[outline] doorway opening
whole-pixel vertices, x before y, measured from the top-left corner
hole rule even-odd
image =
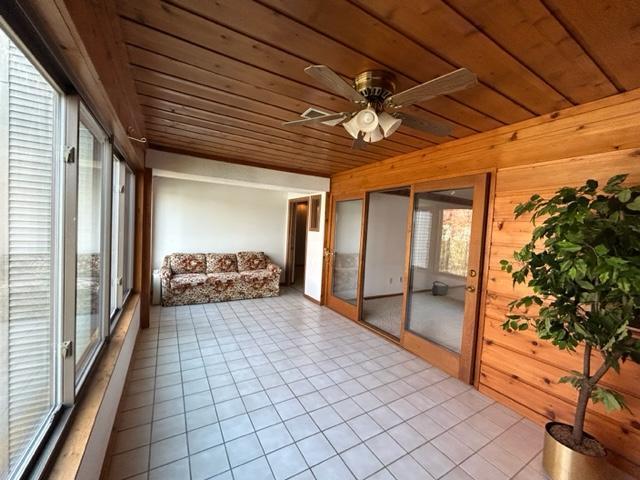
[[[309,212],[309,198],[289,199],[289,218],[287,248],[286,273],[286,284],[303,293],[305,288],[306,254],[307,231]]]

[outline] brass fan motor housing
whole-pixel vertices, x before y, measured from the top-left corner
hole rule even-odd
[[[394,74],[388,71],[382,70],[369,70],[361,73],[356,76],[354,80],[354,86],[355,90],[365,97],[369,103],[377,106],[381,106],[384,100],[395,93],[396,86]]]

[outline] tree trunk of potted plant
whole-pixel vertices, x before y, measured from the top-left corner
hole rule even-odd
[[[525,330],[532,325],[541,339],[547,340],[560,349],[572,352],[580,345],[584,347],[582,372],[573,371],[558,382],[571,384],[578,392],[573,426],[552,421],[546,425],[543,458],[544,468],[553,480],[611,480],[604,446],[584,430],[589,401],[603,403],[607,411],[625,408],[623,396],[600,383],[610,368],[619,373],[621,363],[629,359],[640,364],[640,341],[631,334],[630,325],[637,326],[640,319],[640,186],[624,186],[627,175],[616,175],[600,190],[596,181],[590,179],[581,188],[563,187],[548,201],[536,194],[515,208],[516,218],[529,213],[535,226],[530,242],[514,253],[516,267],[508,260],[501,260],[501,268],[512,275],[514,283],[526,283],[534,293],[513,301],[503,327],[507,331]],[[537,316],[515,313],[519,307],[529,307],[535,304],[540,308]],[[593,374],[591,362],[593,354],[598,354],[603,360]]]

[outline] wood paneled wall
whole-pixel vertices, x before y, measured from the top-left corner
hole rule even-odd
[[[509,334],[500,329],[509,301],[525,292],[520,286],[514,290],[509,275],[500,271],[499,260],[507,258],[530,237],[532,226],[526,219],[513,220],[513,207],[534,193],[549,194],[564,185],[578,185],[590,177],[602,181],[617,173],[631,173],[630,181],[640,183],[640,89],[635,91],[564,110],[513,125],[351,170],[331,177],[331,191],[333,195],[366,191],[422,181],[488,171],[492,173],[492,187],[489,202],[488,227],[476,370],[476,386],[483,392],[540,423],[550,419],[570,422],[573,414],[576,394],[569,386],[557,384],[557,379],[569,370],[578,368],[581,357],[560,352],[548,343],[537,339],[532,331]],[[605,382],[625,394],[631,410],[607,415],[600,406],[590,408],[587,420],[588,430],[602,440],[615,455],[616,464],[640,477],[640,367],[627,361],[619,375],[611,372]]]

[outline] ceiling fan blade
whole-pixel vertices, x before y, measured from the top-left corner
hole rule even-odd
[[[340,76],[328,67],[324,65],[313,65],[305,68],[305,73],[322,83],[332,91],[348,99],[352,102],[366,104],[366,98],[358,92]]]
[[[452,128],[449,124],[442,122],[417,118],[400,112],[393,115],[402,120],[402,125],[406,126],[413,129],[427,132],[439,136],[447,136],[451,134]]]
[[[282,123],[285,126],[290,126],[311,124],[334,120],[343,120],[349,117],[351,115],[347,112],[343,112],[339,113],[335,113],[324,115],[320,115],[315,117],[309,118],[304,118],[297,120]]]
[[[471,87],[477,83],[477,76],[466,68],[462,68],[457,70],[393,95],[386,100],[386,104],[395,108],[406,106],[438,96],[448,94]]]
[[[366,142],[364,140],[365,133],[361,131],[360,131],[357,138],[353,141],[352,145],[352,149],[362,150],[366,146]]]

